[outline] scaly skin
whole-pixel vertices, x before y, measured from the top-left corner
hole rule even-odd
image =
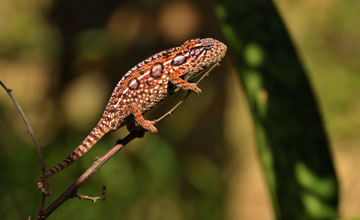
[[[92,146],[108,132],[119,128],[127,124],[133,117],[139,125],[145,129],[155,133],[157,131],[153,121],[145,120],[142,115],[159,105],[158,104],[170,95],[170,83],[180,89],[193,91],[199,94],[201,90],[195,83],[191,83],[187,81],[206,69],[219,62],[224,56],[227,49],[226,45],[216,40],[209,38],[203,39],[193,39],[187,41],[179,47],[174,48],[160,52],[145,60],[135,66],[124,75],[115,88],[101,118],[95,127],[79,146],[63,161],[51,169],[46,172],[45,177],[48,178],[67,167],[82,156],[93,147]],[[46,194],[43,184],[43,180],[41,178],[38,183],[39,189]]]

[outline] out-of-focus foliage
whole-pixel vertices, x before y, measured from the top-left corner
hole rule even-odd
[[[0,79],[11,89],[27,115],[39,140],[48,166],[53,166],[65,157],[81,142],[97,121],[101,114],[113,88],[121,77],[134,65],[159,51],[179,45],[187,39],[197,37],[212,37],[223,41],[220,23],[215,15],[215,6],[207,1],[98,1],[58,0],[54,1],[36,0],[1,0],[0,5]],[[87,201],[69,200],[49,218],[52,219],[191,219],[272,219],[273,213],[266,185],[263,180],[255,150],[253,123],[245,96],[240,85],[234,66],[236,60],[231,52],[243,46],[231,40],[225,42],[230,48],[225,60],[200,84],[203,92],[200,96],[193,95],[169,118],[158,124],[159,134],[146,134],[145,138],[137,140],[131,143],[92,177],[79,191],[84,194],[99,195],[102,184],[107,186],[106,201],[93,204]],[[358,206],[360,198],[359,175],[357,171],[360,165],[357,159],[360,153],[357,147],[360,139],[356,132],[359,128],[359,66],[356,58],[360,51],[357,13],[360,6],[357,2],[329,1],[278,1],[275,2],[290,31],[298,52],[302,55],[303,65],[309,69],[309,77],[316,93],[335,155],[335,167],[339,174],[340,188],[340,216],[348,217],[359,216]],[[23,219],[28,215],[34,216],[39,205],[40,195],[36,188],[36,181],[40,174],[38,159],[22,122],[6,94],[2,91],[0,95],[0,196],[2,203],[0,212],[3,219]],[[55,190],[54,198],[86,169],[95,157],[101,155],[120,138],[127,134],[124,128],[105,137],[83,158],[65,171],[51,178],[50,182]],[[297,163],[295,167],[296,177],[304,188],[313,188],[317,194],[327,194],[329,187],[304,163]],[[258,44],[249,44],[243,55],[251,66],[257,66],[266,60],[266,54]],[[303,197],[311,207],[315,207],[311,196]],[[252,86],[256,89],[259,81],[256,77],[250,79]],[[267,14],[256,14],[259,20],[268,19]],[[258,98],[266,100],[266,94],[261,92]],[[246,7],[244,2],[233,1],[239,6]],[[268,109],[263,107],[259,112],[265,114]],[[262,28],[253,30],[261,35]],[[245,17],[241,24],[247,26]]]
[[[222,20],[224,33],[234,54],[234,59],[247,96],[254,121],[259,152],[272,198],[276,219],[332,219],[337,218],[338,214],[337,208],[338,192],[336,177],[331,158],[327,138],[318,109],[303,68],[297,56],[285,27],[271,2],[265,1],[250,2],[240,5],[232,1],[222,1],[218,6],[218,13]],[[267,19],[258,18],[260,14],[266,15]]]

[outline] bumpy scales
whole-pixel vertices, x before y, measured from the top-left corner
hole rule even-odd
[[[145,60],[138,64],[126,73],[119,82],[114,90],[103,114],[97,125],[77,148],[64,160],[53,168],[46,172],[45,177],[47,178],[62,170],[67,167],[91,149],[93,145],[107,133],[111,130],[115,130],[122,126],[126,125],[133,117],[138,124],[145,129],[155,133],[157,131],[153,121],[145,120],[143,114],[154,108],[170,94],[171,87],[168,86],[171,84],[178,88],[185,90],[190,90],[200,94],[201,90],[195,83],[188,82],[188,80],[196,76],[203,70],[207,69],[220,61],[225,55],[227,48],[224,44],[214,39],[208,38],[203,39],[193,39],[187,41],[179,47],[174,48],[160,52]],[[39,189],[45,193],[42,178],[38,183]]]

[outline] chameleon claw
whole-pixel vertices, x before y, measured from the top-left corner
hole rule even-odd
[[[158,131],[156,127],[154,126],[155,122],[153,121],[146,120],[140,125],[145,129],[151,131],[153,133],[157,133]]]
[[[198,94],[199,96],[201,92],[201,89],[196,85],[198,84],[192,83],[191,83],[189,87],[189,89]]]
[[[187,82],[180,85],[176,85],[179,87],[184,90],[190,90],[198,94],[198,96],[201,92],[201,89],[198,87],[196,83],[189,83]]]

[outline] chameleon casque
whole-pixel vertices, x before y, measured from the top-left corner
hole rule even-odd
[[[195,84],[188,81],[219,62],[225,55],[227,49],[226,45],[212,38],[188,40],[179,47],[174,48],[160,52],[139,63],[124,75],[115,88],[102,116],[97,124],[90,133],[74,151],[63,161],[45,173],[45,179],[64,169],[77,160],[93,147],[99,139],[111,130],[115,130],[127,124],[134,119],[137,123],[141,127],[152,132],[157,132],[154,121],[145,120],[143,114],[158,106],[160,102],[167,98],[171,94],[170,90],[175,87],[184,90],[190,90],[199,94],[202,90]],[[43,181],[41,177],[38,183],[39,189],[44,192]]]

